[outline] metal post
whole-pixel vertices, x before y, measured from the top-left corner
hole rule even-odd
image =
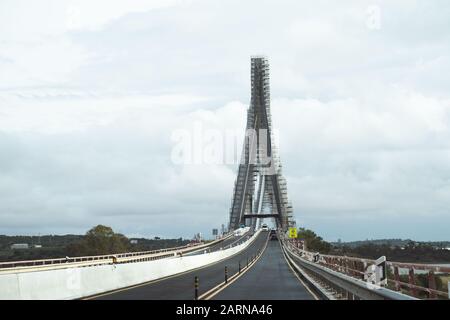
[[[412,292],[412,296],[417,297],[417,291],[415,287],[414,287],[416,283],[415,282],[415,278],[414,269],[412,268],[410,269],[409,270],[409,284],[413,286],[412,289],[410,286],[411,294]]]
[[[194,297],[195,300],[198,300],[198,292],[199,284],[199,280],[198,276],[195,276],[194,281],[195,294]]]
[[[434,272],[431,270],[428,275],[428,285],[429,289],[434,290],[436,290],[436,282]],[[429,294],[429,298],[432,299],[436,299],[436,293],[433,291],[432,290]]]
[[[239,271],[239,275],[241,272],[241,263],[239,260],[239,270],[238,268]]]
[[[225,283],[228,283],[228,269],[226,265],[225,268]]]
[[[395,288],[396,291],[401,291],[400,278],[399,274],[399,270],[398,266],[395,266],[394,269]]]

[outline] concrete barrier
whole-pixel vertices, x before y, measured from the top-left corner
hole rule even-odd
[[[259,233],[259,231],[247,241],[239,245],[225,250],[191,256],[170,258],[152,261],[82,267],[73,267],[64,269],[41,271],[0,274],[0,300],[24,300],[35,299],[39,300],[58,299],[75,299],[89,296],[138,284],[162,278],[195,269],[227,258],[245,249],[255,240]]]

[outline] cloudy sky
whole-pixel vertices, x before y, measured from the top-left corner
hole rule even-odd
[[[263,54],[270,58],[273,125],[278,129],[280,154],[298,224],[311,228],[329,240],[348,240],[391,237],[424,240],[450,240],[450,5],[447,0],[326,1],[148,0],[40,0],[0,0],[0,234],[84,233],[91,226],[102,223],[130,236],[190,237],[195,232],[211,233],[211,228],[227,222],[237,165],[214,163],[178,163],[173,161],[174,132],[193,132],[197,129],[243,132],[249,97],[250,55]]]

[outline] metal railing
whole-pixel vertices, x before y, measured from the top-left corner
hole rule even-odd
[[[62,264],[72,263],[89,262],[96,262],[106,260],[110,260],[131,257],[150,255],[166,252],[180,250],[189,246],[180,246],[180,247],[138,252],[133,252],[116,254],[106,255],[89,256],[71,257],[51,259],[27,260],[23,261],[1,262],[0,265],[0,269],[23,267],[29,267],[44,266]]]
[[[103,264],[140,262],[166,258],[174,256],[209,246],[226,239],[231,235],[227,235],[210,243],[199,243],[195,245],[188,245],[176,247],[155,250],[114,254],[105,255],[89,256],[70,257],[50,259],[28,260],[20,261],[0,262],[0,272],[18,270],[16,271],[33,269],[37,268],[42,269],[49,269],[63,267],[93,266]]]
[[[448,267],[426,264],[402,263],[398,262],[386,261],[386,274],[387,280],[384,288],[416,298],[425,299],[450,299],[450,292],[442,290],[449,289],[449,284],[442,280],[442,278],[446,278],[448,283],[450,272],[450,268]],[[362,281],[366,279],[368,267],[375,264],[375,260],[344,256],[328,255],[303,250],[296,241],[292,241],[288,239],[283,240],[285,245],[289,250],[300,258],[313,263],[326,269],[343,274]],[[438,281],[441,282],[441,286],[437,287]]]

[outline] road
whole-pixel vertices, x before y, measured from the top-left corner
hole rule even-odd
[[[315,299],[311,293],[306,289],[293,272],[288,265],[285,259],[279,241],[269,241],[268,245],[264,253],[254,266],[245,273],[236,281],[232,283],[222,291],[217,294],[213,299],[222,300],[308,300]]]
[[[230,244],[234,246],[244,241],[254,233],[250,231],[241,236],[237,236],[233,235],[230,237],[216,244],[204,249],[199,249],[201,250],[190,252],[192,253],[184,254],[186,255],[184,256],[201,254],[205,252],[212,252],[220,250],[229,248]]]
[[[241,252],[227,259],[205,267],[192,271],[160,280],[156,280],[149,283],[119,290],[109,293],[92,297],[92,299],[107,300],[188,300],[194,298],[194,277],[199,276],[199,295],[200,295],[224,281],[224,274],[225,266],[227,266],[229,276],[239,271],[238,270],[239,261],[243,266],[248,258],[256,254],[258,250],[262,250],[267,240],[268,232],[262,231],[250,246]]]

